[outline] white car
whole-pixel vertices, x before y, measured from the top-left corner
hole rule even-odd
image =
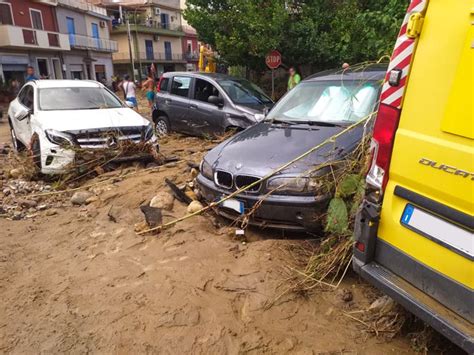
[[[36,164],[43,174],[57,174],[62,173],[74,162],[76,151],[70,146],[84,149],[117,148],[119,141],[148,142],[158,149],[157,140],[153,125],[146,119],[126,105],[114,94],[102,84],[94,81],[62,80],[37,80],[26,83],[18,94],[17,98],[10,103],[8,114],[13,146],[18,151],[29,149],[33,155]]]

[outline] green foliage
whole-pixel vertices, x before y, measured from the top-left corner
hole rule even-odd
[[[261,70],[265,68],[264,61],[265,54],[272,49],[277,49],[282,52],[284,63],[291,65],[309,64],[318,69],[338,66],[344,62],[354,63],[377,59],[383,55],[390,53],[408,4],[407,0],[267,0],[187,0],[188,7],[185,13],[186,20],[198,31],[200,39],[216,48],[224,61],[231,65],[244,65],[254,70]]]
[[[346,204],[342,198],[335,197],[331,200],[329,205],[326,224],[325,231],[334,234],[339,235],[343,234],[348,231],[349,223],[349,218]]]
[[[344,178],[337,186],[336,196],[338,196],[343,198],[348,197],[355,194],[360,188],[364,186],[364,180],[360,174],[347,174]]]

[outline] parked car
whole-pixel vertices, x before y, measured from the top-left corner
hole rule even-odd
[[[473,103],[474,83],[472,75],[473,45],[473,12],[472,3],[443,0],[437,1],[417,0],[412,1],[394,51],[381,98],[380,108],[375,124],[372,144],[374,148],[372,166],[367,176],[366,196],[356,222],[353,264],[355,271],[470,354],[474,354],[474,208]]]
[[[158,84],[152,116],[157,128],[157,134],[165,135],[172,131],[199,136],[221,134],[232,129],[241,130],[257,123],[264,117],[263,113],[273,106],[273,102],[259,87],[244,79],[235,78],[223,74],[207,73],[169,72],[162,75]]]
[[[328,72],[313,76],[303,81],[280,100],[262,122],[228,139],[209,152],[201,163],[201,171],[196,180],[203,196],[208,202],[212,202],[256,181],[332,136],[340,132],[346,127],[371,114],[375,109],[386,67],[374,66],[362,71]],[[221,205],[218,210],[221,215],[233,219],[252,209],[259,200],[263,199],[263,202],[250,219],[251,224],[262,226],[293,230],[311,230],[318,229],[320,223],[316,217],[326,208],[330,197],[328,193],[322,191],[318,176],[302,175],[316,165],[338,160],[354,150],[363,137],[364,127],[358,127],[341,136],[336,143],[337,150],[331,145],[324,146],[270,179],[256,186]],[[286,185],[267,196],[268,193],[283,184]],[[328,173],[323,168],[318,174]]]
[[[65,169],[74,162],[76,153],[74,147],[89,149],[97,149],[102,148],[115,149],[120,141],[128,141],[136,143],[147,141],[158,147],[153,124],[123,103],[120,99],[102,84],[94,81],[60,80],[37,80],[25,84],[15,99],[9,104],[8,116],[13,146],[18,152],[27,148],[32,152],[35,162],[42,173],[47,174],[63,173]]]

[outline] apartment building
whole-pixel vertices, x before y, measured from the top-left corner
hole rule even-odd
[[[55,11],[57,0],[0,0],[0,78],[5,82],[15,79],[23,82],[28,64],[33,66],[39,76],[57,79],[63,78],[63,74],[61,58],[62,54],[70,50],[68,35],[60,33],[57,25]]]
[[[88,1],[84,0],[58,0],[58,5],[56,9],[56,16],[60,33],[67,33],[71,49],[63,54],[63,60],[65,76],[68,79],[90,79],[110,83],[113,71],[112,53],[116,52],[118,47],[117,42],[110,39],[111,19],[107,14],[106,9],[92,4]]]
[[[181,20],[183,31],[185,35],[182,39],[183,52],[187,61],[186,68],[187,71],[198,71],[199,53],[199,47],[198,36],[196,31],[193,27],[188,24],[183,15],[186,8],[186,0],[180,0],[181,16]]]
[[[34,66],[39,77],[53,79],[91,79],[111,83],[111,78],[113,74],[112,53],[117,50],[117,42],[110,40],[111,21],[105,9],[91,4],[89,0],[0,0],[0,77],[5,83],[15,79],[23,82],[28,64]]]
[[[131,73],[134,68],[136,79],[143,79],[147,74],[153,63],[158,74],[168,71],[185,70],[187,61],[183,52],[183,44],[182,40],[185,35],[182,28],[180,4],[179,0],[130,0],[126,1],[98,0],[101,5],[107,8],[109,16],[113,17],[111,37],[118,42],[118,51],[113,54],[114,71],[120,75]]]

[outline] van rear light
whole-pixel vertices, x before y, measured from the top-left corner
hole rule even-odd
[[[379,108],[377,117],[374,128],[372,142],[372,155],[373,155],[371,168],[367,176],[367,183],[381,191],[385,190],[388,179],[388,173],[390,165],[392,151],[396,132],[398,127],[400,115],[400,110],[385,104],[381,104]]]

